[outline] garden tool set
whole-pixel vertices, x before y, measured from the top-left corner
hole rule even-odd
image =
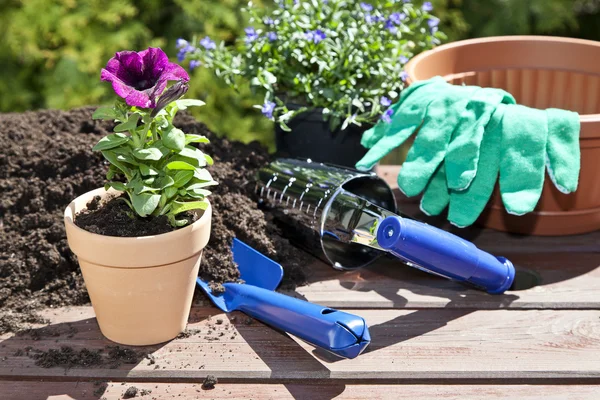
[[[261,203],[274,211],[283,231],[293,242],[327,261],[336,269],[345,270],[358,268],[369,264],[386,253],[397,257],[408,265],[446,278],[465,283],[493,294],[502,293],[510,287],[514,279],[515,271],[511,262],[505,258],[493,256],[479,249],[471,243],[454,235],[424,223],[407,218],[398,214],[394,196],[388,185],[373,173],[362,173],[355,170],[297,159],[278,159],[259,171],[257,189]]]

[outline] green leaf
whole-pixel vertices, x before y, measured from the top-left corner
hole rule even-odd
[[[196,189],[192,190],[188,190],[187,195],[194,198],[204,199],[206,197],[211,195],[212,193],[211,191],[204,189]]]
[[[185,137],[185,143],[186,145],[190,143],[210,143],[209,139],[204,136],[200,135],[192,134],[186,134]]]
[[[100,107],[94,111],[93,116],[92,114],[92,119],[113,120],[118,118],[118,115],[116,111],[111,107]]]
[[[198,209],[206,210],[209,204],[207,201],[202,201],[180,202],[176,201],[172,203],[171,209],[169,213],[175,215],[187,211],[191,210]]]
[[[184,161],[174,161],[169,163],[166,167],[169,169],[174,170],[187,170],[194,171],[196,168],[192,165]]]
[[[208,165],[211,166],[214,164],[214,160],[209,155],[205,154],[204,153],[205,160]]]
[[[173,186],[175,182],[173,178],[167,175],[166,175],[157,179],[154,186],[161,190],[165,189],[165,188]]]
[[[169,130],[167,132],[162,134],[162,142],[164,146],[172,150],[179,151],[184,149],[185,143],[185,134],[178,128],[173,127]]]
[[[191,190],[195,190],[206,187],[218,185],[218,182],[214,181],[207,181],[205,182],[197,182],[192,184],[186,188],[188,191]]]
[[[179,171],[175,174],[174,179],[174,186],[178,188],[183,186],[189,182],[192,178],[194,174],[193,171],[187,170],[182,170],[184,171]]]
[[[181,156],[193,159],[197,161],[196,166],[198,167],[202,167],[206,165],[206,160],[205,155],[203,152],[196,148],[191,146],[187,146],[181,150],[178,154]]]
[[[127,189],[124,183],[120,182],[112,181],[113,182],[108,182],[107,185],[119,191],[126,191]]]
[[[176,187],[172,186],[168,187],[163,191],[163,193],[167,199],[171,198],[175,195],[176,195],[178,190]]]
[[[157,194],[148,194],[146,193],[136,194],[135,193],[131,195],[132,199],[132,203],[133,207],[137,214],[143,217],[150,215],[155,210],[158,205],[161,196]]]
[[[142,175],[147,176],[154,176],[159,174],[159,172],[155,169],[145,164],[140,164],[139,167],[142,174]]]
[[[194,177],[202,181],[213,181],[212,177],[209,171],[203,168],[196,168],[194,172]]]
[[[181,99],[176,101],[175,100],[176,105],[179,110],[184,110],[189,107],[196,106],[201,106],[205,105],[205,102],[195,99]]]
[[[133,154],[137,159],[142,160],[150,160],[154,161],[159,160],[161,159],[163,155],[161,151],[157,148],[153,147],[149,148],[143,149],[134,149]]]
[[[124,122],[116,126],[115,125],[114,131],[117,132],[122,132],[132,130],[134,130],[137,126],[138,121],[140,117],[140,114],[136,113],[134,113]]]
[[[111,150],[105,150],[107,151],[102,151],[103,156],[115,167],[125,174],[125,176],[129,178],[132,174],[132,170],[122,162],[117,159],[117,154],[116,154]]]
[[[129,140],[129,137],[122,133],[113,133],[115,134],[110,134],[102,138],[92,149],[94,151],[99,151],[106,150],[117,147],[125,143]]]

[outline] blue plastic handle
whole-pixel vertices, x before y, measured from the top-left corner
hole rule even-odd
[[[382,248],[422,269],[458,281],[466,282],[493,294],[499,294],[509,289],[514,279],[515,273],[513,264],[508,260],[502,257],[496,257],[479,249],[472,243],[452,234],[424,223],[396,216],[391,216],[384,219],[379,225],[377,232],[377,241]]]
[[[239,310],[271,326],[292,334],[315,346],[319,347],[346,358],[355,358],[366,348],[370,341],[370,337],[367,325],[362,317],[324,307],[275,292],[246,284],[226,283],[224,296],[230,310]]]

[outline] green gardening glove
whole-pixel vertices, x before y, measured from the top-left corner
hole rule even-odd
[[[456,92],[457,99],[450,96],[439,101],[432,102],[428,108],[428,114],[403,164],[398,177],[398,183],[401,190],[408,196],[413,196],[422,192],[443,160],[445,163],[445,173],[449,188],[464,189],[469,185],[477,172],[477,164],[484,130],[497,106],[503,103],[514,104],[515,100],[511,95],[500,89],[469,87],[460,87]],[[454,103],[449,107],[445,103],[446,99]]]
[[[417,149],[426,149],[427,162],[418,167],[418,178],[412,180],[413,185],[402,187],[409,195],[416,195],[422,191],[444,157],[455,127],[459,120],[462,111],[466,106],[470,97],[478,88],[470,86],[457,86],[448,84],[441,78],[434,78],[428,81],[412,85],[406,90],[398,103],[391,108],[394,112],[391,122],[387,124],[381,122],[363,135],[362,145],[371,149],[356,165],[357,169],[369,170],[382,158],[409,138],[415,131],[419,130],[415,143]]]
[[[488,203],[500,172],[501,177],[500,188],[505,207],[509,213],[520,215],[533,210],[537,204],[543,185],[545,167],[558,189],[566,193],[576,191],[580,167],[579,132],[579,118],[577,114],[569,111],[550,109],[543,111],[520,106],[500,104],[492,116],[484,134],[476,175],[469,187],[464,191],[449,190],[442,185],[446,179],[444,166],[437,171],[427,188],[421,202],[421,208],[426,214],[437,215],[449,204],[448,220],[453,224],[460,227],[471,225],[478,217]]]

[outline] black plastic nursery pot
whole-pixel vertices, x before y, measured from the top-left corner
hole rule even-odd
[[[277,123],[275,130],[277,156],[282,157],[308,158],[316,162],[325,162],[342,166],[353,167],[368,151],[360,145],[361,136],[368,127],[364,126],[351,125],[343,130],[330,131],[328,122],[323,120],[322,109],[315,109],[300,114],[292,119],[288,124],[291,130],[290,132],[283,131]]]

